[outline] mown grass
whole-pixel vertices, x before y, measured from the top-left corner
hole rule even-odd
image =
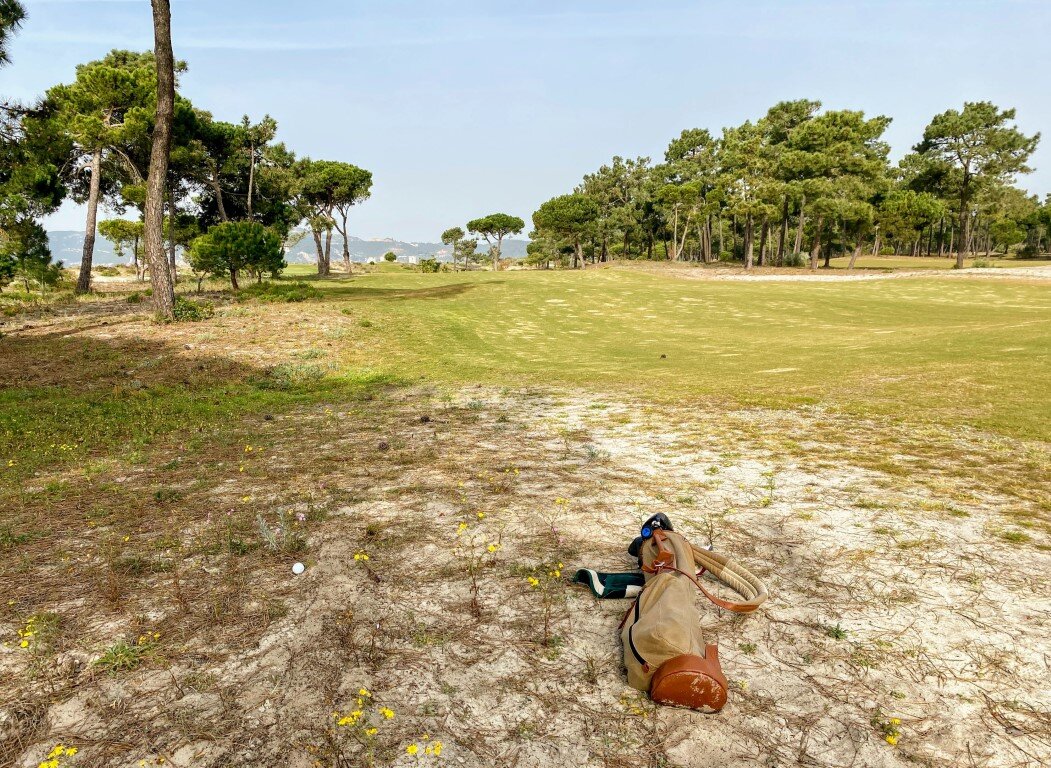
[[[364,275],[350,280],[317,283],[332,302],[349,302],[373,325],[365,352],[357,345],[350,359],[396,374],[502,385],[551,384],[592,391],[626,391],[643,396],[687,401],[696,397],[767,406],[826,405],[861,415],[888,415],[920,422],[972,426],[1018,437],[1046,439],[1051,435],[1051,408],[1045,396],[1051,387],[1051,293],[1038,281],[919,278],[903,280],[842,282],[756,282],[689,280],[626,269],[604,269],[581,272],[480,272],[427,275],[406,272]]]

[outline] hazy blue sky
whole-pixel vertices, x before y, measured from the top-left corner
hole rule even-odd
[[[301,155],[349,161],[374,171],[373,195],[354,215],[351,230],[360,236],[434,241],[444,228],[499,209],[528,218],[541,201],[571,189],[582,175],[616,155],[661,157],[668,140],[687,127],[718,128],[762,115],[778,99],[819,98],[828,108],[857,108],[894,117],[888,136],[896,158],[916,142],[933,113],[983,98],[1018,108],[1018,122],[1025,131],[1051,131],[1051,3],[1047,0],[684,0],[492,2],[461,0],[364,2],[324,0],[172,0],[175,54],[190,64],[180,88],[197,105],[228,121],[270,112],[279,122],[279,136]],[[101,56],[114,47],[145,49],[153,44],[148,0],[26,0],[30,18],[12,46],[14,64],[0,71],[0,94],[28,99],[56,82],[71,81],[75,64]],[[1021,182],[1042,195],[1051,190],[1051,141],[1049,135],[1033,160],[1038,171]],[[48,223],[53,228],[83,228],[81,212],[68,205]]]

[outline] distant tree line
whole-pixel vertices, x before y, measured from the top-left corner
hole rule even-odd
[[[158,96],[158,82],[166,68],[153,52],[113,51],[102,59],[79,65],[73,82],[52,87],[36,105],[4,104],[0,112],[0,287],[17,277],[40,287],[58,279],[40,220],[67,199],[86,205],[85,235],[76,292],[90,291],[96,231],[112,241],[118,254],[126,254],[144,280],[149,265],[143,254],[149,235],[148,216],[151,168],[165,166],[155,182],[163,225],[160,232],[172,282],[175,278],[177,252],[181,247],[197,277],[207,274],[228,278],[235,288],[244,273],[259,279],[282,271],[287,249],[308,233],[314,237],[319,274],[331,273],[333,230],[341,234],[343,269],[351,270],[347,231],[350,209],[370,196],[372,173],[349,163],[300,157],[276,139],[277,123],[270,117],[233,123],[220,121],[175,91],[169,110]],[[7,63],[6,43],[24,18],[24,10],[15,0],[0,0],[0,65]],[[169,124],[167,150],[157,154],[158,114]],[[167,3],[154,2],[154,17],[167,24]],[[121,218],[98,222],[99,205],[117,213]],[[187,70],[184,62],[171,62],[172,78]]]
[[[1017,175],[1031,172],[1027,164],[1041,137],[1024,135],[1013,123],[1016,111],[980,101],[934,116],[919,143],[894,167],[888,161],[889,148],[882,138],[892,119],[849,110],[823,111],[819,101],[801,100],[777,103],[761,119],[723,130],[718,136],[699,128],[685,130],[667,146],[662,163],[617,157],[586,177],[573,191],[544,202],[534,214],[527,264],[579,267],[620,257],[706,262],[737,261],[746,266],[829,266],[830,258],[849,255],[851,268],[862,253],[954,256],[960,268],[969,254],[1017,248],[1020,256],[1034,256],[1048,248],[1051,235],[1051,194],[1042,202],[1013,185]]]

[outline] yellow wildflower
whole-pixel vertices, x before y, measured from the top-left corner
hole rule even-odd
[[[886,742],[892,746],[896,746],[900,735],[893,733],[889,734],[885,737]]]
[[[495,543],[488,545],[487,550],[490,553],[494,553],[500,549],[500,545]]]
[[[359,690],[358,695],[364,697],[370,696],[371,695],[369,691],[365,688],[364,687]]]
[[[442,742],[436,741],[433,748],[435,756],[440,756],[442,748]]]
[[[407,754],[415,756],[418,752],[418,746],[415,744],[411,744],[406,747]]]
[[[382,716],[387,719],[393,719],[395,715],[394,711],[386,707],[382,707],[379,711]]]
[[[532,588],[538,588],[540,584],[538,579],[534,577],[528,577],[527,581]]]
[[[485,514],[485,513],[481,511],[477,513],[477,518],[480,520],[484,519],[486,515]]]
[[[365,730],[366,735],[371,736],[375,735],[377,733],[378,729],[375,727],[371,727]]]

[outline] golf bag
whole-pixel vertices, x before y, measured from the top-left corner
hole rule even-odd
[[[727,683],[720,666],[716,644],[706,644],[702,636],[695,596],[698,590],[714,604],[724,609],[740,613],[752,612],[767,599],[767,592],[762,582],[730,558],[695,546],[673,530],[665,515],[658,515],[648,521],[629,551],[638,557],[643,573],[644,585],[620,625],[628,681],[631,686],[648,693],[655,702],[711,712],[719,711],[727,700]],[[744,597],[744,602],[729,601],[712,594],[700,581],[706,571]]]

